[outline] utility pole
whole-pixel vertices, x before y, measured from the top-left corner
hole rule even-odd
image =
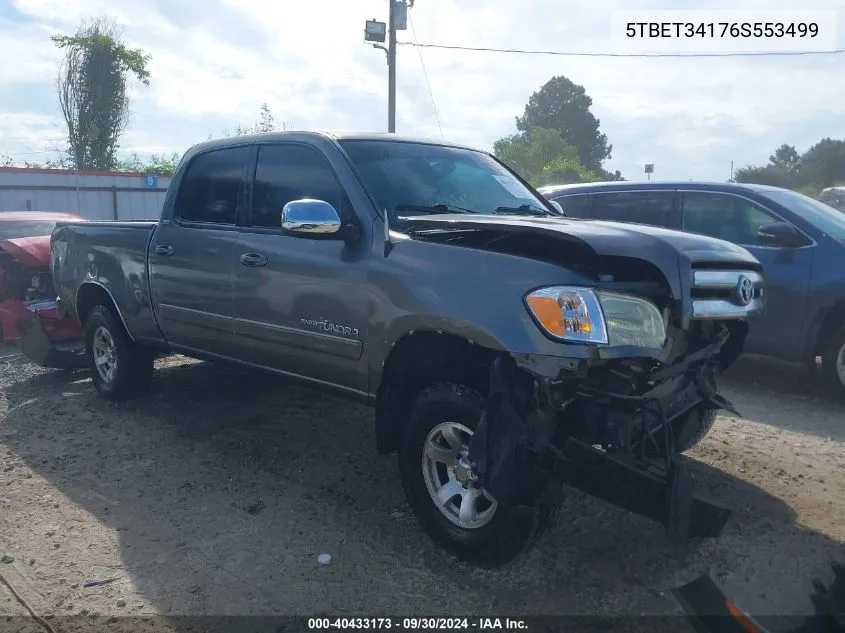
[[[396,88],[396,25],[395,12],[396,0],[388,0],[389,4],[388,31],[388,50],[387,50],[388,62],[388,133],[395,133]]]
[[[374,47],[385,51],[387,57],[388,71],[388,133],[395,133],[396,95],[396,55],[397,43],[396,34],[397,30],[407,30],[407,14],[408,8],[413,6],[415,0],[389,0],[389,12],[388,23],[380,22],[374,19],[367,21],[365,27],[365,42],[369,43]],[[383,45],[387,39],[387,46]]]

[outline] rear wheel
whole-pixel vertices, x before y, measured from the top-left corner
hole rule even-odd
[[[399,453],[399,466],[407,498],[422,527],[435,542],[457,557],[481,566],[495,567],[513,560],[552,524],[558,506],[511,507],[498,503],[483,488],[479,487],[467,458],[469,440],[479,422],[484,404],[484,397],[466,386],[444,382],[424,389],[413,400]]]
[[[840,328],[827,337],[822,354],[822,365],[821,369],[823,377],[829,388],[838,398],[845,399],[845,328]]]
[[[115,401],[125,400],[142,394],[149,390],[151,381],[154,361],[154,351],[139,345],[131,340],[123,327],[116,319],[111,309],[102,305],[97,305],[90,312],[86,321],[86,353],[89,367],[95,388],[103,398]]]

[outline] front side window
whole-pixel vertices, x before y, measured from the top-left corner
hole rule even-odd
[[[592,218],[596,219],[644,224],[665,227],[670,226],[674,199],[674,191],[656,191],[600,193],[595,195]]]
[[[327,159],[315,149],[302,145],[289,144],[285,145],[266,145],[259,148],[253,192],[252,215],[252,226],[281,229],[281,215],[283,208],[288,202],[305,198],[317,199],[330,204],[341,214],[342,190]]]
[[[481,214],[506,213],[540,215],[555,213],[505,168],[490,156],[479,151],[413,142],[346,140],[340,143],[381,210],[387,210],[392,216],[425,213],[427,208],[445,205],[450,212]]]
[[[175,212],[175,216],[183,221],[224,225],[236,225],[239,194],[244,168],[249,159],[249,146],[243,146],[210,151],[196,156],[189,165],[179,185]]]
[[[759,245],[757,234],[762,225],[779,221],[777,218],[745,198],[717,192],[686,192],[683,198],[683,228],[687,231],[697,233],[743,245]]]

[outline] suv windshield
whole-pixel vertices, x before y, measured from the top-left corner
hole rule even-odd
[[[831,189],[823,190],[818,198],[819,201],[828,205],[840,211],[845,211],[845,188],[833,188]]]
[[[13,221],[9,222],[0,222],[0,239],[10,239],[46,236],[51,235],[56,223],[52,221]]]
[[[788,190],[762,191],[763,196],[787,208],[806,221],[819,229],[833,239],[845,243],[845,214],[828,205],[800,193]]]
[[[339,141],[381,209],[387,209],[391,216],[450,212],[484,214],[547,215],[561,215],[548,207],[506,169],[487,154],[478,151],[413,142],[392,141],[347,140]]]

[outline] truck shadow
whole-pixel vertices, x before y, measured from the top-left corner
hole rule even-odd
[[[813,435],[845,443],[845,426],[841,423],[843,407],[823,385],[821,377],[808,371],[802,366],[750,355],[740,358],[725,375],[723,390],[746,418],[763,422],[787,431]],[[768,403],[772,396],[777,398],[776,407]]]
[[[497,571],[481,571],[450,559],[424,537],[404,502],[394,458],[378,457],[374,445],[370,410],[265,376],[222,365],[188,363],[158,369],[151,395],[116,406],[98,399],[86,375],[48,372],[8,385],[3,434],[12,453],[72,504],[98,521],[118,541],[109,563],[117,555],[140,600],[180,629],[178,615],[373,614],[623,614],[679,612],[668,591],[706,571],[749,590],[745,605],[768,604],[746,581],[752,572],[771,598],[784,583],[786,596],[810,585],[795,573],[794,556],[784,556],[783,541],[799,542],[806,570],[822,570],[830,559],[843,560],[843,545],[795,524],[795,514],[786,504],[761,489],[701,463],[694,463],[702,488],[714,500],[735,510],[721,539],[676,544],[665,537],[660,526],[571,491],[560,525],[520,562]],[[74,541],[76,583],[91,578],[102,533],[73,536],[69,528],[19,557],[51,560],[53,540]],[[73,591],[72,600],[84,607],[86,591],[118,592],[117,587]],[[330,566],[318,567],[315,556],[326,551],[335,558]]]

